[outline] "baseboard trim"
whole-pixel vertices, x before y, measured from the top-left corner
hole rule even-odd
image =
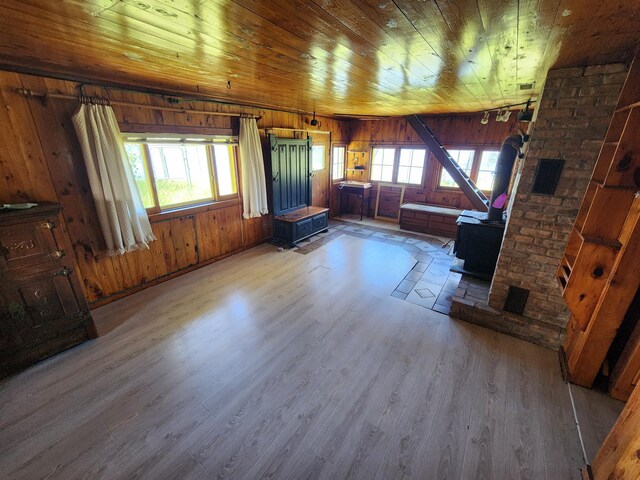
[[[580,469],[582,480],[594,480],[593,472],[591,466],[587,463],[585,466]]]
[[[563,346],[560,346],[558,350],[558,356],[561,372],[562,377],[565,382],[571,382],[571,377],[569,372],[569,368],[566,353]]]

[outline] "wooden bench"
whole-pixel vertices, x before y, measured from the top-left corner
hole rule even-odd
[[[401,206],[400,211],[400,228],[406,230],[436,235],[451,237],[455,237],[456,231],[456,220],[463,211],[457,209],[418,203],[406,203]]]
[[[299,241],[309,237],[317,233],[327,230],[328,226],[328,208],[309,206],[311,207],[303,207],[292,210],[274,217],[274,237],[286,243],[292,247]]]

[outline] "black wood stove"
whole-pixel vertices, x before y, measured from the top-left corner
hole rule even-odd
[[[507,137],[503,142],[497,164],[495,177],[490,200],[488,212],[483,212],[464,210],[457,220],[457,231],[454,252],[457,258],[464,260],[464,267],[454,266],[452,270],[486,280],[490,280],[494,273],[505,229],[506,217],[505,207],[507,202],[510,179],[516,157],[522,157],[521,148],[528,139],[528,135],[520,134]]]
[[[464,210],[457,220],[457,231],[454,252],[457,258],[464,260],[464,267],[454,267],[453,270],[483,279],[490,279],[493,275],[497,261],[505,229],[505,224],[501,222],[487,222],[487,213]]]

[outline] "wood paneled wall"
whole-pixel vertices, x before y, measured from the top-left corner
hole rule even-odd
[[[77,102],[61,99],[49,99],[46,103],[34,98],[29,99],[13,91],[18,88],[74,95],[79,93],[79,83],[0,71],[0,124],[4,127],[0,139],[0,204],[29,201],[61,203],[68,232],[88,300],[93,307],[99,305],[250,247],[271,237],[271,216],[248,220],[241,219],[241,199],[151,217],[152,227],[158,241],[151,242],[149,250],[129,253],[118,257],[105,257],[103,243],[84,165],[70,118],[77,108]],[[238,134],[238,118],[131,107],[113,106],[122,131],[149,132],[190,132],[204,134],[219,133]],[[215,112],[240,112],[261,116],[258,127],[309,128],[309,116],[276,111],[201,102],[180,103],[183,108]],[[102,95],[111,99],[143,105],[150,104],[169,106],[168,102],[159,97],[146,94],[86,86],[85,93],[91,95]],[[319,117],[323,130],[331,130],[331,141],[346,141],[350,122]],[[329,205],[329,188],[317,188],[318,194],[327,198],[314,198],[314,203]],[[315,181],[329,183],[329,163],[325,169],[317,174]],[[278,135],[289,136],[294,132],[278,131]],[[268,165],[269,153],[265,145],[265,160]]]
[[[271,237],[271,216],[248,220],[242,220],[240,199],[152,217],[152,227],[158,239],[147,251],[133,252],[120,257],[105,257],[103,242],[80,150],[70,119],[78,105],[73,100],[53,99],[43,102],[35,98],[28,99],[13,90],[20,88],[73,95],[79,94],[79,83],[0,71],[0,119],[4,129],[0,139],[0,203],[32,201],[60,203],[88,302],[96,306],[259,243]],[[122,130],[133,132],[237,133],[238,118],[132,107],[113,106]],[[371,144],[421,144],[420,140],[403,118],[375,121],[350,121],[319,117],[322,130],[330,131],[331,135],[317,135],[325,144],[346,143],[349,150],[364,150],[367,163]],[[480,124],[478,115],[456,116],[425,117],[426,122],[443,143],[499,146],[513,125],[491,121],[487,126]],[[242,112],[261,116],[259,128],[311,129],[309,116],[270,110],[201,102],[180,103],[186,109],[220,112]],[[471,207],[461,193],[440,190],[436,187],[439,164],[430,156],[425,173],[424,188],[406,188],[405,200],[467,208]],[[86,85],[84,93],[142,105],[153,104],[168,106],[172,105],[158,96]],[[337,213],[339,195],[336,187],[324,188],[330,185],[330,153],[325,168],[314,175],[314,205],[331,206],[332,214]],[[276,135],[286,137],[295,136],[293,131],[275,130]],[[349,177],[358,179],[359,172],[350,172]],[[354,154],[350,153],[347,160],[353,166]],[[265,159],[270,158],[265,142]]]
[[[440,142],[446,146],[481,146],[499,148],[503,141],[518,124],[514,121],[505,123],[494,121],[494,113],[488,125],[481,125],[482,114],[465,115],[422,116],[424,123],[432,130]],[[360,150],[366,152],[363,159],[362,154],[358,154],[359,164],[367,163],[367,171],[362,174],[356,171],[348,171],[348,178],[355,180],[367,180],[370,171],[369,166],[371,145],[424,145],[412,127],[402,118],[391,118],[386,120],[354,122],[349,150],[355,151]],[[467,209],[474,208],[460,190],[443,189],[437,188],[441,166],[433,155],[429,155],[425,169],[423,187],[407,187],[404,197],[404,202],[418,202]],[[348,153],[348,166],[352,168],[356,154]],[[372,212],[375,205],[375,200],[371,201]],[[374,199],[377,192],[374,187]],[[352,209],[356,206],[351,204]]]
[[[593,461],[591,478],[598,480],[634,480],[640,478],[640,386],[636,386],[622,412],[601,446]],[[585,473],[582,478],[586,478]]]

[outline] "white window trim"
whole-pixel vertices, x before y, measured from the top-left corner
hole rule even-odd
[[[369,181],[378,184],[383,183],[393,185],[403,185],[410,188],[423,188],[425,184],[425,174],[428,156],[430,152],[429,148],[425,145],[419,145],[415,144],[403,145],[393,144],[387,145],[383,144],[377,145],[371,145],[370,154],[370,168]],[[421,183],[411,183],[397,182],[399,165],[400,153],[402,149],[411,150],[425,150],[425,154],[423,160]],[[390,181],[384,180],[375,180],[371,178],[373,170],[373,153],[374,149],[395,149],[394,155],[392,179]]]
[[[475,184],[477,179],[477,175],[479,171],[482,154],[485,151],[495,151],[499,152],[501,147],[492,145],[465,145],[457,144],[455,145],[450,145],[446,146],[447,149],[456,150],[474,150],[474,157],[472,163],[471,173],[469,176]],[[444,191],[449,192],[462,193],[462,191],[458,185],[451,187],[441,185],[442,176],[445,171],[444,167],[438,162],[439,167],[439,171],[436,176],[435,187],[435,191]],[[490,192],[490,190],[483,190],[484,193]]]
[[[332,181],[342,181],[346,178],[347,156],[347,144],[336,144],[331,146],[331,175]],[[343,174],[339,177],[334,177],[335,169],[335,158],[334,153],[336,148],[343,148],[343,155],[340,163],[342,166],[341,173]]]
[[[122,138],[125,143],[138,144],[142,146],[142,153],[145,171],[149,182],[154,203],[153,207],[146,208],[148,214],[156,214],[199,207],[204,205],[217,203],[234,199],[240,197],[240,182],[237,144],[237,137],[219,136],[186,135],[163,133],[161,134],[124,134]],[[150,158],[149,145],[159,145],[202,145],[207,147],[207,157],[212,195],[211,197],[169,205],[161,206],[159,201],[156,180]],[[235,193],[224,195],[219,194],[219,187],[217,183],[217,169],[213,147],[221,145],[233,147],[233,176]]]

